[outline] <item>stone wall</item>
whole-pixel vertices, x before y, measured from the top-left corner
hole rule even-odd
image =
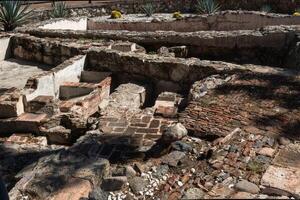
[[[169,86],[173,88],[180,88],[181,92],[187,91],[191,85],[193,83],[213,74],[226,73],[235,73],[246,70],[257,71],[262,71],[279,72],[282,70],[276,70],[269,67],[257,67],[257,68],[249,66],[238,65],[222,62],[201,60],[194,58],[187,59],[170,57],[163,57],[155,55],[142,54],[138,54],[130,52],[122,52],[100,48],[93,48],[88,51],[87,58],[87,69],[95,71],[105,71],[112,72],[113,76],[120,74],[119,78],[125,79],[127,76],[129,81],[138,80],[142,76],[144,81],[152,82],[154,86],[154,90],[157,91],[163,87],[167,88]]]
[[[72,47],[72,44],[68,46],[60,43],[62,42],[55,40],[47,40],[20,34],[12,37],[12,44],[11,48],[13,57],[20,59],[43,63],[54,66],[58,65],[70,58],[74,56],[79,54],[79,49],[75,47]]]
[[[86,4],[80,7],[68,8],[68,16],[71,17],[85,16],[92,17],[105,15],[110,14],[111,10],[118,9],[125,13],[141,13],[141,6],[142,6],[149,2],[153,3],[155,5],[157,13],[162,12],[173,12],[177,11],[186,12],[194,12],[195,8],[196,0],[131,0],[121,0],[117,3],[113,2],[109,2],[103,3],[95,1],[91,4]],[[294,13],[295,9],[300,7],[300,0],[295,0],[293,3],[292,0],[217,0],[221,5],[222,10],[235,10],[239,9],[248,10],[260,10],[263,5],[271,5],[273,12],[284,13]],[[49,14],[52,10],[46,10],[42,11],[35,11],[35,16],[30,20],[35,21],[49,19]]]
[[[249,30],[256,29],[267,26],[284,25],[300,25],[300,18],[295,16],[287,15],[272,14],[250,11],[224,11],[219,13],[210,15],[189,15],[180,20],[173,19],[171,14],[157,14],[150,18],[143,18],[139,15],[132,15],[126,16],[121,20],[108,19],[107,17],[93,18],[89,19],[87,23],[87,30],[118,30],[139,31],[143,32],[152,31],[158,31],[160,30],[165,31],[188,32],[202,31],[211,30],[220,31],[243,30]],[[55,29],[60,29],[59,27],[51,26]],[[160,19],[157,21],[153,22],[153,19]]]
[[[270,65],[283,67],[282,62],[285,58],[291,44],[300,28],[300,26],[272,26],[254,30],[230,31],[216,31],[182,32],[170,32],[166,31],[152,32],[139,32],[117,31],[82,31],[42,30],[38,29],[24,30],[26,32],[39,37],[53,37],[72,38],[101,39],[126,40],[137,43],[145,47],[151,47],[158,48],[162,46],[176,46],[185,45],[188,47],[189,57],[198,57],[202,59],[221,60],[232,61],[240,63],[258,63],[266,65]]]

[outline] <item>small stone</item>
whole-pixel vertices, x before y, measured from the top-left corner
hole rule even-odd
[[[193,148],[189,145],[181,141],[175,141],[177,142],[173,142],[172,145],[171,145],[173,149],[180,151],[187,152],[191,152]]]
[[[254,199],[255,197],[256,196],[250,193],[244,192],[238,192],[232,196],[230,197],[233,199]]]
[[[103,179],[102,186],[101,186],[103,190],[108,191],[115,191],[120,190],[126,185],[127,181],[127,177],[125,176],[114,176],[116,177],[111,177],[105,178]]]
[[[163,141],[167,143],[171,143],[175,141],[180,140],[184,137],[187,136],[187,130],[181,123],[177,123],[177,124],[169,126],[163,133],[162,138]]]
[[[162,157],[162,163],[167,164],[170,166],[175,167],[178,165],[181,160],[185,157],[185,153],[178,151],[174,151],[170,153],[169,154]]]
[[[275,153],[275,149],[269,148],[270,147],[265,147],[261,149],[260,150],[258,153],[258,154],[270,157],[273,157]]]
[[[156,172],[153,173],[153,177],[155,177],[161,179],[164,175],[168,173],[169,169],[169,166],[167,165],[161,165],[156,168]]]
[[[130,178],[128,182],[129,182],[130,188],[131,188],[133,193],[136,194],[138,194],[144,190],[148,184],[148,181],[141,177],[132,177],[134,178]]]
[[[197,171],[193,168],[191,168],[191,173],[195,174],[194,173]]]
[[[136,171],[132,168],[134,167],[128,165],[128,166],[125,167],[125,174],[127,177],[131,177],[136,175]]]
[[[180,181],[177,181],[177,185],[180,187],[184,186],[182,185],[184,184]]]
[[[279,137],[278,140],[279,144],[282,145],[287,145],[291,143],[291,142],[288,138],[284,137]]]
[[[246,180],[242,180],[238,182],[235,187],[236,189],[242,191],[250,193],[255,194],[259,193],[260,190],[258,186],[253,183],[250,182]]]
[[[184,193],[184,194],[182,198],[183,199],[203,199],[203,198],[205,194],[201,189],[197,188],[190,188],[185,192]]]

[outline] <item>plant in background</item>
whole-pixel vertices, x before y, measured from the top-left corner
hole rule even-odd
[[[22,5],[22,2],[17,0],[13,1],[1,1],[0,12],[0,25],[2,25],[4,29],[4,31],[11,31],[15,29],[17,27],[23,25],[30,16],[31,16],[32,12],[33,11],[29,11],[29,5]]]
[[[122,18],[122,16],[121,12],[117,10],[113,10],[111,13],[111,18],[114,19]]]
[[[219,4],[214,1],[216,0],[198,0],[196,4],[196,9],[198,13],[203,14],[209,14],[214,13],[220,10],[220,6]]]
[[[261,12],[265,12],[268,13],[272,11],[272,7],[269,5],[263,5],[260,10]]]
[[[52,5],[52,11],[50,15],[53,18],[62,18],[66,16],[67,14],[67,7],[65,2],[53,2]]]
[[[298,8],[298,10],[297,8],[293,14],[293,16],[300,16],[300,8]]]
[[[178,20],[183,18],[182,14],[180,14],[182,13],[178,11],[173,13],[173,18],[176,18]]]
[[[155,8],[153,4],[151,3],[149,3],[141,7],[141,9],[145,14],[147,17],[151,17],[155,12]]]

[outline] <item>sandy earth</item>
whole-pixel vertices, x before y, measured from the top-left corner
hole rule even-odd
[[[29,77],[39,74],[52,68],[48,66],[43,64],[35,63],[11,58],[11,59],[0,61],[0,89],[5,88],[12,88],[10,87],[22,88],[24,87]]]

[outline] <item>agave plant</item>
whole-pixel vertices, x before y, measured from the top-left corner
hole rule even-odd
[[[205,14],[210,14],[216,12],[220,10],[220,6],[219,4],[214,1],[216,0],[198,0],[196,4],[196,9],[198,13]]]
[[[32,10],[29,10],[29,4],[24,4],[20,1],[16,0],[11,0],[7,1],[1,1],[0,12],[0,25],[2,25],[4,29],[4,31],[11,31],[15,29],[15,28],[24,24],[28,18],[29,17],[31,16]]]
[[[155,12],[155,9],[153,4],[149,3],[141,7],[142,11],[146,14],[147,17],[151,17]]]
[[[52,3],[52,13],[49,15],[53,18],[61,18],[66,16],[67,14],[67,7],[65,2],[56,2]]]

